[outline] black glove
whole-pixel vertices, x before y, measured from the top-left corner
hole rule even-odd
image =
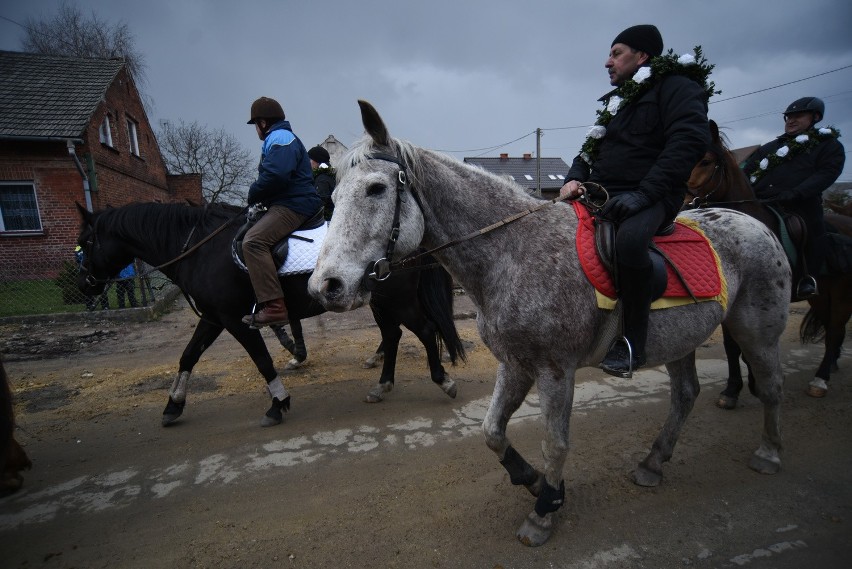
[[[796,199],[797,195],[795,191],[791,190],[782,190],[777,192],[772,196],[771,201],[780,202],[788,202]]]
[[[636,214],[651,205],[651,201],[645,194],[640,191],[632,191],[615,195],[611,197],[604,206],[601,212],[602,216],[612,221],[619,222]]]

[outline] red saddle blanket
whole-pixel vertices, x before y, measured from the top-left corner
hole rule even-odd
[[[723,295],[725,286],[722,278],[717,255],[705,236],[699,229],[678,221],[671,235],[654,237],[654,243],[676,266],[696,298],[709,300]],[[581,265],[587,278],[601,294],[611,299],[616,298],[616,290],[611,276],[602,264],[595,248],[594,219],[586,207],[576,201],[571,203],[578,217],[578,226],[576,240],[577,250]],[[673,269],[667,261],[667,288],[662,298],[687,298],[691,300],[690,295]]]

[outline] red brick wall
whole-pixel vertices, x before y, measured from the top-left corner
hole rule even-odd
[[[77,144],[75,150],[84,168],[88,170],[85,154],[93,156],[97,191],[91,194],[94,210],[136,202],[182,202],[186,196],[201,203],[201,186],[200,175],[175,182],[168,176],[153,133],[134,85],[123,70],[107,91],[105,99],[95,111],[88,127],[81,137],[84,144]],[[61,268],[63,260],[72,260],[80,223],[80,217],[74,202],[86,206],[83,182],[64,141],[40,142],[0,141],[0,181],[34,182],[43,231],[36,234],[0,233],[0,279],[7,280],[54,277]],[[102,144],[99,139],[99,128],[107,112],[110,116],[113,147]],[[127,124],[128,117],[136,121],[139,156],[131,154]]]

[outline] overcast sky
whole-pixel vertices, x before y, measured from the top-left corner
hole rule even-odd
[[[599,97],[611,88],[603,65],[613,38],[624,28],[637,23],[654,23],[661,31],[666,49],[682,54],[701,44],[708,61],[716,65],[712,78],[723,93],[711,99],[710,113],[737,147],[766,142],[783,131],[782,112],[791,101],[803,96],[820,96],[827,105],[825,124],[839,128],[848,154],[852,147],[852,0],[645,0],[597,0],[593,2],[493,0],[335,0],[295,2],[291,0],[152,0],[129,2],[118,0],[78,0],[84,15],[93,11],[103,20],[128,23],[148,67],[145,89],[154,103],[149,121],[156,128],[161,120],[198,121],[214,130],[223,126],[258,157],[260,144],[252,126],[246,125],[251,102],[261,94],[280,100],[296,134],[311,148],[332,134],[348,147],[363,134],[356,99],[368,99],[383,117],[392,135],[428,148],[446,151],[456,157],[536,153],[535,128],[542,128],[541,156],[562,158],[570,165],[595,117]],[[29,17],[48,18],[54,15],[60,0],[0,0],[0,16],[22,23]],[[0,18],[0,49],[19,50],[23,29]],[[849,160],[840,180],[852,181]]]

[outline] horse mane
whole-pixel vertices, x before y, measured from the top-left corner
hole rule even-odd
[[[745,191],[752,198],[754,198],[754,192],[744,173],[740,168],[731,149],[728,137],[720,131],[714,120],[710,120],[711,136],[711,144],[708,150],[718,158],[718,162],[721,172],[723,186],[734,190]]]
[[[337,169],[338,180],[344,177],[351,168],[361,163],[368,162],[371,157],[377,153],[384,153],[394,155],[405,165],[409,182],[413,185],[422,187],[421,183],[426,175],[426,170],[423,165],[423,159],[427,157],[453,170],[466,170],[489,180],[489,186],[498,185],[523,195],[528,195],[520,185],[477,166],[465,163],[443,153],[422,148],[404,140],[391,138],[391,148],[379,147],[369,135],[365,135],[347,152]],[[434,171],[429,172],[434,175]]]
[[[130,240],[146,234],[154,235],[166,241],[187,239],[187,227],[193,227],[197,225],[201,235],[211,232],[235,213],[216,203],[205,207],[180,204],[149,203],[135,203],[115,208],[106,209],[96,213],[96,223],[103,229],[113,233],[123,239]]]

